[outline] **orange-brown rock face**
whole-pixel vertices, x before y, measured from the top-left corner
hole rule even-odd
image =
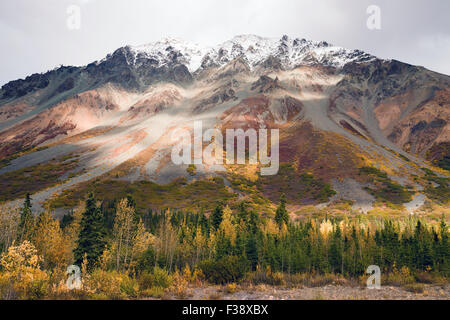
[[[419,154],[423,156],[426,151],[435,144],[450,141],[450,88],[436,91],[433,97],[407,114],[403,115],[398,121],[393,121],[392,129],[386,132],[391,140],[408,152]]]
[[[117,111],[118,107],[112,100],[95,90],[91,90],[75,96],[50,108],[23,122],[7,130],[0,133],[0,155],[4,156],[22,150],[20,149],[38,145],[42,143],[58,137],[64,137],[88,130],[100,124],[112,112]]]

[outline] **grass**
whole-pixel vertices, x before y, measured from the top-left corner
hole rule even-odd
[[[56,159],[49,162],[9,172],[0,175],[0,202],[13,200],[19,198],[23,198],[28,193],[33,193],[51,187],[60,183],[59,178],[67,172],[75,168],[78,160],[76,159],[69,161],[61,161],[61,159]]]
[[[33,147],[25,148],[25,149],[21,151],[8,156],[2,159],[0,159],[0,168],[2,168],[8,166],[11,162],[11,161],[24,155],[30,153],[37,151],[40,151],[45,149],[49,147],[46,146],[42,146],[44,147]]]
[[[245,195],[247,201],[250,207],[249,209],[253,209],[258,211],[262,213],[271,213],[273,210],[272,206],[272,202],[263,194],[258,186],[258,181],[253,181],[248,177],[244,175],[238,173],[232,172],[226,176],[230,183],[233,190]],[[233,203],[230,207],[234,208]]]
[[[317,178],[311,173],[305,172],[299,174],[292,164],[281,164],[277,175],[260,177],[258,187],[269,198],[277,203],[282,193],[285,194],[289,203],[300,203],[304,204],[323,203],[328,201],[330,197],[336,193],[331,187],[330,185]]]
[[[424,190],[426,194],[429,198],[438,202],[445,205],[450,202],[450,178],[437,176],[434,172],[429,169],[425,168],[421,168],[425,173],[424,180],[428,181],[428,185]],[[433,186],[433,183],[437,184],[439,186]]]
[[[408,202],[412,200],[412,196],[414,192],[409,190],[406,187],[394,182],[388,177],[387,173],[378,169],[374,167],[364,166],[359,169],[359,173],[364,179],[364,180],[372,185],[371,187],[366,187],[366,190],[376,198],[376,199],[389,205],[393,204],[393,208],[398,205]]]
[[[321,274],[317,273],[298,273],[292,274],[277,272],[273,272],[269,269],[265,270],[257,270],[247,275],[246,282],[254,286],[262,285],[275,286],[279,286],[287,288],[298,288],[305,287],[310,288],[323,287],[327,285],[358,286],[359,285],[358,281],[354,279],[348,279],[341,275],[330,273]]]
[[[84,199],[89,192],[93,192],[100,200],[113,201],[114,199],[123,198],[128,195],[132,195],[139,209],[160,208],[189,209],[198,209],[200,208],[211,209],[215,206],[217,202],[222,200],[227,201],[233,199],[236,195],[229,192],[225,187],[223,179],[219,177],[215,177],[209,179],[199,180],[188,183],[185,178],[179,178],[168,184],[160,185],[150,181],[141,181],[131,182],[113,179],[104,179],[98,178],[92,181],[84,182],[72,189],[65,190],[59,195],[49,201],[51,208],[70,208],[75,207],[78,203]]]
[[[282,192],[286,195],[289,204],[314,204],[327,202],[332,195],[336,194],[330,185],[317,178],[311,173],[298,173],[292,164],[280,164],[279,170],[277,175],[267,176],[262,176],[258,174],[253,175],[233,167],[225,177],[231,182],[231,188],[245,196],[247,201],[251,208],[263,213],[268,213],[273,211],[274,205],[278,204]]]

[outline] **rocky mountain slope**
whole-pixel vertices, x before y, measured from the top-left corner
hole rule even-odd
[[[283,37],[275,39],[245,34],[213,47],[203,47],[177,39],[170,38],[142,46],[120,48],[103,59],[82,67],[64,67],[7,83],[0,89],[0,186],[0,201],[20,201],[26,192],[31,192],[37,209],[45,203],[55,208],[72,206],[90,190],[109,196],[132,193],[141,207],[173,206],[187,208],[206,207],[215,200],[225,199],[231,202],[246,199],[259,208],[269,211],[282,193],[286,193],[292,211],[309,205],[324,206],[350,200],[354,209],[366,211],[375,206],[393,206],[411,211],[422,205],[425,199],[447,206],[450,197],[448,180],[449,156],[449,115],[450,77],[394,60],[383,60],[358,50],[350,50],[319,42]],[[195,120],[202,120],[204,130],[215,127],[223,131],[227,128],[276,128],[280,130],[280,169],[276,176],[259,176],[258,165],[225,165],[221,170],[205,165],[196,165],[195,170],[173,164],[169,157],[174,144],[170,135],[178,128],[191,128]]]

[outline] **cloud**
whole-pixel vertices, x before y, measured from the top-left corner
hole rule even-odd
[[[175,36],[207,45],[214,45],[239,34],[256,34],[264,36],[279,36],[286,34],[290,36],[324,41],[350,48],[358,48],[383,58],[393,58],[413,64],[422,65],[435,71],[450,74],[450,64],[448,60],[450,29],[447,15],[450,10],[450,1],[429,0],[425,2],[418,0],[324,0],[320,1],[306,0],[168,0],[164,1],[146,0],[42,0],[38,2],[33,0],[0,1],[0,35],[2,39],[2,49],[0,53],[0,84],[36,72],[42,72],[59,65],[83,65],[103,57],[117,48],[127,44],[137,45],[154,41],[166,36]],[[367,15],[366,10],[373,3],[381,8],[382,29],[371,31],[366,28]],[[73,3],[81,6],[81,28],[77,30],[68,30],[66,8]]]

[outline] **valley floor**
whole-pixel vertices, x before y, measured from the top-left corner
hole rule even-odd
[[[163,299],[176,299],[201,300],[450,300],[450,285],[443,286],[431,285],[423,285],[423,292],[416,293],[401,287],[387,286],[382,286],[381,289],[368,289],[364,287],[358,286],[327,285],[322,287],[309,288],[305,287],[301,288],[287,288],[262,285],[251,287],[236,288],[233,292],[221,286],[190,287],[187,292],[185,297],[178,297],[171,295],[164,296]]]

